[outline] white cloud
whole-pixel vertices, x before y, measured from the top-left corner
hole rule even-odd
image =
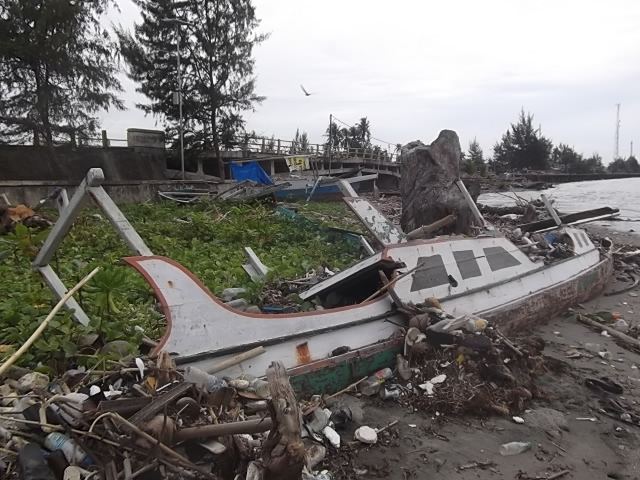
[[[534,113],[544,132],[556,142],[565,142],[587,154],[598,150],[608,162],[612,156],[615,121],[615,103],[621,103],[621,153],[627,154],[629,142],[640,129],[640,105],[636,95],[640,69],[637,63],[640,51],[640,2],[636,0],[539,0],[535,3],[516,0],[461,0],[446,2],[359,0],[327,0],[320,2],[305,0],[256,0],[263,31],[271,32],[271,37],[256,49],[258,93],[268,97],[256,113],[247,114],[248,127],[262,134],[290,139],[297,128],[307,131],[312,141],[322,141],[330,112],[346,122],[355,123],[362,115],[370,118],[373,135],[393,143],[403,143],[418,138],[430,142],[443,127],[458,131],[464,146],[475,135],[487,152],[523,108]],[[123,137],[127,127],[154,127],[155,121],[134,110],[106,114],[104,124],[114,136]],[[112,13],[109,18],[131,26],[136,16],[136,7],[128,0],[121,0],[122,15]],[[143,101],[128,81],[125,101],[131,109],[135,101]],[[299,87],[300,83],[318,95],[305,98]]]

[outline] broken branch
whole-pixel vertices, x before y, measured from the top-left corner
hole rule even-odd
[[[60,311],[67,301],[95,275],[100,269],[99,267],[95,269],[79,282],[61,298],[49,314],[26,342],[0,366],[0,376],[27,351],[30,347],[39,337],[54,317]]]

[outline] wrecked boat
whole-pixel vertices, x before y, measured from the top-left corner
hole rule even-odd
[[[411,273],[396,281],[393,291],[405,304],[418,304],[428,297],[438,297],[444,310],[454,315],[475,314],[508,331],[524,329],[553,317],[576,303],[587,300],[601,291],[613,271],[611,257],[601,253],[583,230],[563,225],[546,233],[547,238],[559,241],[571,251],[571,256],[550,265],[532,261],[527,254],[506,238],[489,229],[476,238],[454,236],[423,240],[406,240],[406,236],[383,218],[367,200],[353,196],[344,199],[384,245],[383,250],[307,290],[300,295],[305,300],[319,299],[323,306],[331,295],[348,298],[350,304],[320,311],[270,315],[245,313],[230,308],[215,297],[185,268],[169,259],[160,257],[133,257],[125,260],[147,278],[161,302],[169,327],[158,348],[177,353],[179,363],[191,364],[204,369],[216,361],[224,361],[256,347],[263,347],[267,353],[231,367],[219,373],[232,377],[245,373],[262,372],[274,358],[281,359],[290,371],[294,385],[305,391],[334,390],[379,368],[393,364],[395,355],[401,349],[403,340],[395,338],[399,326],[407,326],[406,317],[398,311],[390,293],[383,293],[372,299],[368,299],[378,289],[381,270],[389,279],[406,272]]]
[[[519,247],[485,222],[470,197],[466,194],[482,228],[477,237],[451,236],[413,240],[379,213],[371,203],[358,196],[346,180],[338,182],[349,206],[383,247],[357,264],[302,292],[300,297],[327,305],[332,297],[344,299],[326,310],[285,314],[251,314],[232,309],[217,298],[185,267],[168,258],[153,255],[100,185],[104,177],[100,169],[92,169],[59,219],[35,261],[35,265],[57,296],[62,297],[66,290],[48,263],[88,195],[100,206],[126,242],[138,255],[124,259],[142,274],[154,290],[166,317],[167,329],[155,352],[166,351],[174,355],[178,365],[192,365],[207,371],[212,364],[223,365],[216,375],[234,377],[247,372],[260,377],[274,359],[281,360],[288,369],[294,386],[300,391],[334,391],[382,367],[392,365],[404,342],[404,335],[398,329],[407,326],[407,317],[398,310],[398,304],[419,304],[429,297],[439,298],[443,310],[455,316],[475,314],[506,331],[525,329],[564,311],[570,306],[593,297],[601,291],[612,273],[613,263],[610,255],[597,247],[583,230],[556,221],[556,227],[545,232],[546,241],[563,246],[568,256],[550,264],[533,260]],[[66,306],[76,309],[75,317],[84,324],[88,320],[76,302],[70,300]],[[393,289],[379,289],[382,275],[394,282]],[[460,180],[457,188],[467,191]],[[244,354],[257,350],[258,356]]]

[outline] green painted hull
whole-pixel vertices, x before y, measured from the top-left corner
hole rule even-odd
[[[298,395],[305,397],[316,394],[330,394],[334,393],[382,368],[395,366],[397,353],[402,353],[403,339],[393,339],[338,356],[315,362],[289,370],[291,384]]]

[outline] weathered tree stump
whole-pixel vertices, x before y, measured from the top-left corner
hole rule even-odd
[[[438,234],[469,234],[475,220],[471,209],[455,183],[460,177],[461,148],[458,136],[454,131],[444,129],[429,147],[421,142],[413,142],[402,148],[402,158],[400,190],[403,201],[401,224],[403,231],[409,232],[425,225],[429,225],[451,214],[456,217],[456,222],[442,229]]]
[[[253,471],[248,472],[247,478],[261,478],[265,480],[300,480],[305,460],[305,448],[301,437],[302,417],[298,401],[289,382],[285,367],[281,361],[276,361],[271,364],[266,373],[272,400],[270,404],[271,415],[274,424],[263,447],[261,458],[257,463],[261,471],[259,477],[254,466]]]

